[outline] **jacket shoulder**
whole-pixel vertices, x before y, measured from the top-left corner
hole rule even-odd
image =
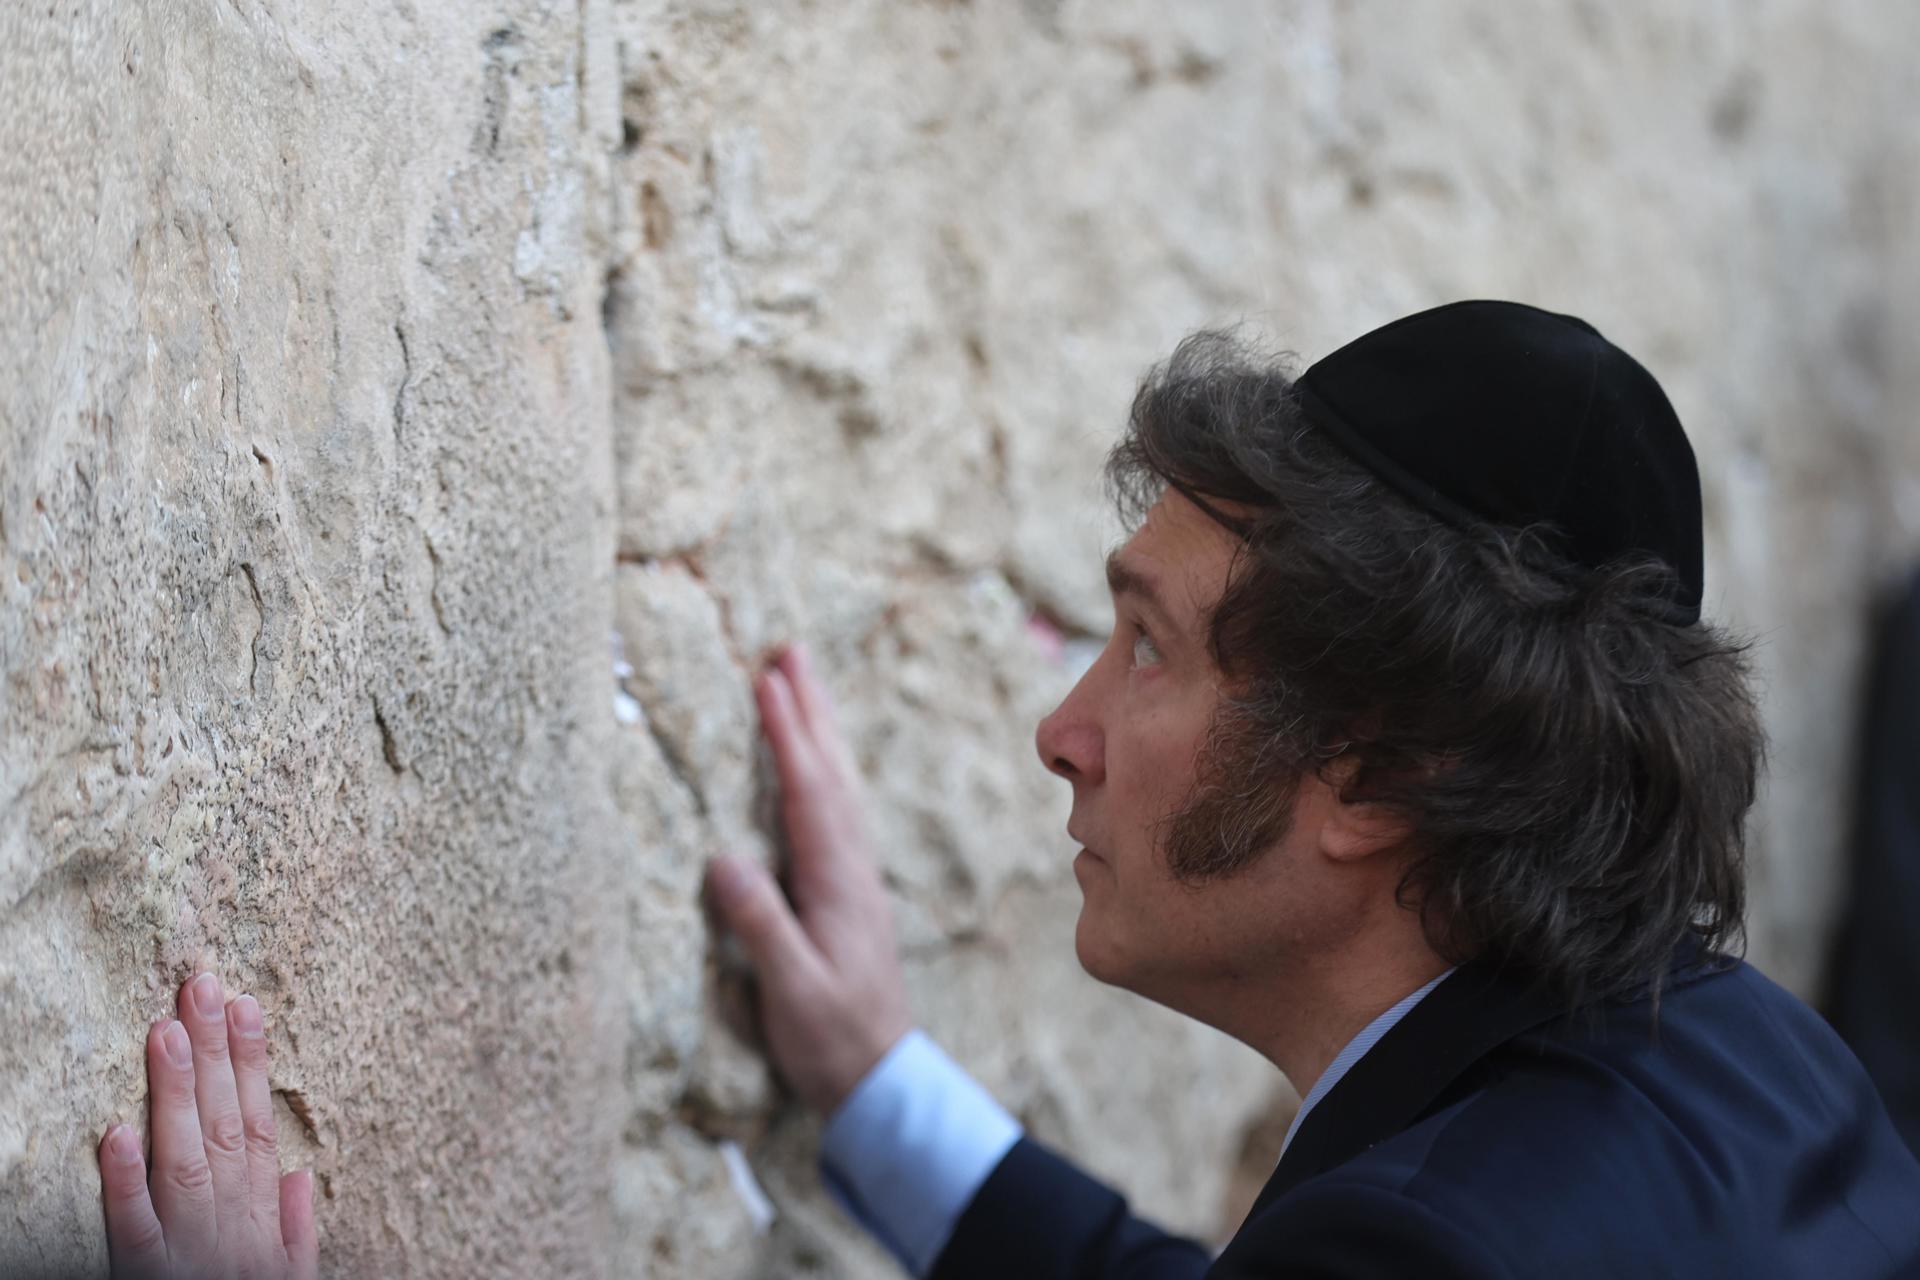
[[[1267,1211],[1304,1224],[1346,1222],[1329,1204],[1396,1205],[1400,1221],[1428,1218],[1466,1243],[1454,1252],[1488,1274],[1667,1274],[1683,1259],[1721,1272],[1737,1261],[1746,1275],[1881,1275],[1900,1265],[1920,1265],[1920,1167],[1900,1144],[1858,1062],[1815,1012],[1743,963],[1668,988],[1655,1019],[1650,1001],[1633,1002],[1538,1027],[1487,1055],[1417,1123],[1278,1199]]]

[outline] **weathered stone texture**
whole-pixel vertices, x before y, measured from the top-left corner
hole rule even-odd
[[[1775,768],[1755,829],[1754,957],[1795,988],[1811,988],[1839,882],[1857,657],[1868,599],[1920,542],[1920,308],[1913,10],[1865,1],[1724,6],[1126,2],[818,3],[273,0],[76,1],[0,13],[0,1026],[0,1267],[102,1259],[92,1147],[108,1121],[139,1115],[141,1035],[192,967],[213,966],[267,1007],[291,1160],[321,1171],[323,1257],[340,1274],[888,1275],[891,1265],[822,1198],[810,1164],[816,1134],[748,1047],[737,957],[712,948],[696,885],[711,852],[775,853],[769,775],[745,681],[767,646],[797,636],[814,646],[867,774],[918,1011],[1039,1135],[1079,1153],[1168,1224],[1206,1234],[1232,1229],[1230,1166],[1263,1167],[1289,1100],[1249,1052],[1087,979],[1073,962],[1065,787],[1039,769],[1030,735],[1106,627],[1098,466],[1141,369],[1196,325],[1246,318],[1308,358],[1392,315],[1459,296],[1519,296],[1584,314],[1658,372],[1698,443],[1709,512],[1709,610],[1758,636]],[[760,1235],[721,1151],[740,1143],[780,1214]]]
[[[528,1247],[582,1273],[605,1268],[606,1166],[616,1134],[602,1119],[619,1052],[594,1032],[615,982],[600,913],[622,844],[609,794],[606,643],[612,577],[605,351],[588,217],[578,19],[532,7],[493,21],[467,6],[10,5],[0,27],[4,225],[4,706],[0,708],[0,1019],[0,1269],[100,1255],[93,1145],[108,1121],[140,1115],[143,1033],[193,966],[213,966],[266,1006],[293,1159],[318,1168],[329,1266],[342,1274],[497,1274]]]

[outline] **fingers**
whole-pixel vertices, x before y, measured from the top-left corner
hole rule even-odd
[[[200,1129],[212,1182],[218,1232],[223,1241],[238,1242],[249,1238],[251,1214],[246,1136],[238,1099],[235,1072],[231,1056],[225,1000],[219,980],[211,973],[202,973],[181,988],[177,1007],[190,1037]]]
[[[263,1025],[257,1001],[243,995],[227,1006],[217,978],[203,973],[181,988],[177,1001],[182,1020],[158,1023],[148,1032],[147,1047],[152,1170],[141,1159],[137,1137],[125,1126],[116,1126],[103,1140],[100,1152],[105,1210],[115,1275],[279,1274],[283,1245],[281,1210],[285,1198],[279,1175]],[[310,1179],[298,1187],[298,1218],[284,1243],[303,1252],[286,1255],[306,1278],[316,1274]]]
[[[812,733],[807,729],[792,686],[777,668],[763,676],[759,694],[763,724],[772,746],[793,862],[796,896],[803,906],[810,902],[817,879],[852,835],[844,809],[848,799],[841,784],[847,780],[830,767]]]
[[[104,1208],[112,1272],[115,1277],[164,1277],[168,1262],[164,1233],[149,1195],[147,1170],[136,1132],[128,1125],[115,1125],[105,1134],[99,1150]]]
[[[755,862],[735,857],[721,857],[708,866],[707,888],[726,925],[743,940],[762,984],[788,989],[805,986],[824,974],[823,961],[787,903],[772,875]]]
[[[280,1172],[275,1119],[269,1086],[267,1049],[260,1007],[251,995],[241,995],[225,1007],[226,1027],[244,1139],[249,1206],[255,1228],[266,1243],[281,1239],[280,1206]]]
[[[821,858],[848,845],[858,837],[857,786],[851,763],[837,737],[825,743],[807,726],[794,686],[777,667],[762,679],[760,696],[762,719],[773,748],[797,875],[796,888],[804,890]]]
[[[286,1175],[278,1181],[278,1219],[281,1225],[282,1240],[290,1265],[292,1280],[314,1280],[317,1276],[317,1236],[313,1206],[313,1175],[309,1169]]]
[[[777,661],[777,665],[792,686],[799,709],[808,727],[822,736],[835,730],[836,718],[830,700],[813,667],[810,653],[798,642],[785,647]]]
[[[755,683],[754,688],[764,730],[771,745],[782,791],[790,795],[815,784],[818,773],[817,752],[802,720],[792,686],[782,671],[777,667],[763,674]]]
[[[811,652],[798,642],[787,646],[780,656],[776,665],[786,678],[803,721],[818,748],[833,759],[850,779],[859,772],[852,752],[839,725],[837,715],[825,686],[814,669]]]
[[[869,849],[858,767],[832,719],[831,707],[802,647],[794,644],[782,652],[754,685],[764,729],[773,749],[790,860],[787,871],[793,900],[801,921],[825,952],[832,953],[834,939],[821,933],[822,918],[858,900],[868,907],[881,891]]]
[[[154,1025],[148,1036],[149,1120],[153,1154],[150,1191],[155,1212],[163,1228],[172,1260],[205,1269],[213,1258],[218,1238],[212,1176],[206,1159],[196,1103],[192,1047],[186,1030],[179,1022],[169,1021]]]

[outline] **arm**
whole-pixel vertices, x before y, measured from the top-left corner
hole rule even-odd
[[[924,1034],[916,1029],[903,1037],[859,1084],[828,1121],[823,1134],[820,1164],[824,1184],[834,1200],[894,1254],[912,1276],[927,1276],[965,1208],[1021,1136],[1020,1124]]]
[[[1197,1280],[1208,1272],[1212,1255],[1199,1242],[1170,1234],[1130,1214],[1124,1197],[1040,1144],[1023,1137],[999,1164],[962,1215],[929,1280],[969,1280],[985,1276],[1015,1276],[1039,1280]]]
[[[1022,1137],[1017,1123],[912,1024],[885,894],[866,834],[857,767],[838,729],[829,700],[801,651],[790,647],[754,685],[756,700],[775,761],[790,852],[786,894],[767,870],[742,858],[717,859],[706,884],[721,917],[746,945],[759,983],[761,1023],[771,1060],[804,1101],[831,1117],[823,1137],[822,1170],[829,1192],[915,1275],[954,1278],[996,1273],[1026,1278],[1098,1276],[1188,1280],[1206,1270],[1206,1252],[1128,1217],[1118,1195]]]
[[[1305,1184],[1275,1201],[1272,1207],[1246,1224],[1221,1256],[1208,1280],[1397,1280],[1416,1276],[1426,1280],[1516,1280],[1513,1274],[1483,1246],[1469,1225],[1450,1219],[1426,1203],[1387,1187],[1335,1175]]]
[[[825,1127],[821,1161],[823,1177],[834,1198],[897,1257],[911,1274],[936,1280],[958,1280],[990,1274],[1032,1277],[1096,1276],[1145,1280],[1189,1280],[1206,1270],[1210,1255],[1197,1243],[1169,1235],[1128,1215],[1122,1197],[1022,1133],[1018,1122],[921,1032],[911,1031],[861,1081]]]

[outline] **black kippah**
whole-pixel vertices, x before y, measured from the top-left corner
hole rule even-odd
[[[1624,558],[1656,557],[1675,573],[1663,616],[1682,624],[1698,620],[1702,593],[1702,514],[1697,464],[1678,418],[1653,375],[1582,320],[1510,301],[1462,301],[1408,316],[1366,334],[1315,363],[1296,382],[1307,416],[1382,480],[1434,514],[1460,525],[1551,526],[1560,551],[1576,563],[1596,569]]]

